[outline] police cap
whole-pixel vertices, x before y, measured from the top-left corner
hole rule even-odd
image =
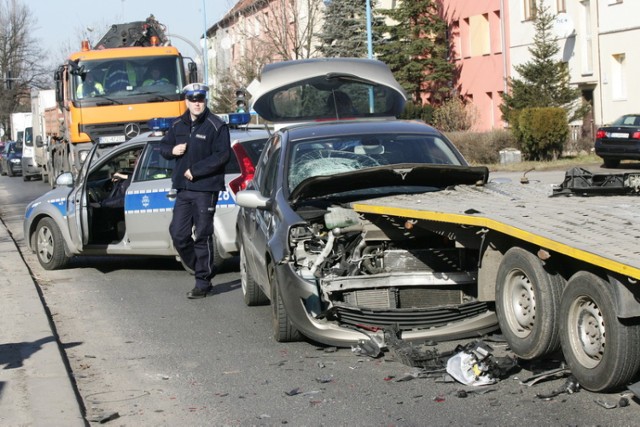
[[[186,97],[206,97],[208,90],[209,92],[209,88],[207,85],[200,83],[192,83],[185,86],[182,91]]]

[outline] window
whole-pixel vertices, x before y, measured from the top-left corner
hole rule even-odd
[[[536,17],[536,3],[535,5],[536,0],[523,0],[523,20],[526,21],[534,20]]]
[[[580,3],[580,21],[579,25],[583,35],[581,47],[582,53],[582,75],[589,75],[593,74],[593,37],[591,23],[590,2],[589,0],[585,0]]]
[[[612,73],[611,84],[612,96],[613,100],[621,100],[626,99],[626,85],[625,66],[626,68],[625,59],[626,54],[622,53],[612,55]]]
[[[477,15],[470,18],[470,23],[469,34],[471,46],[471,56],[479,56],[488,55],[491,53],[490,46],[490,36],[488,15],[484,14],[482,15]]]
[[[154,142],[155,143],[150,143],[141,160],[141,164],[134,177],[134,181],[146,181],[170,178],[175,164],[175,160],[166,160],[160,153],[161,148],[160,143]]]
[[[453,48],[452,57],[455,59],[462,59],[462,43],[461,39],[459,21],[454,21],[451,26],[449,38],[453,40]]]
[[[566,12],[566,0],[556,0],[557,12],[560,13]]]

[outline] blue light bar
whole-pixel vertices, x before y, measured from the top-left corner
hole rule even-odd
[[[229,113],[228,116],[228,123],[231,125],[243,125],[249,123],[251,119],[251,117],[250,113]]]
[[[175,118],[153,118],[148,121],[147,124],[150,130],[155,131],[159,131],[163,132],[169,129]]]

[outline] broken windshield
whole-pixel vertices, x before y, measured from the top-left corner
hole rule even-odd
[[[150,94],[162,100],[179,100],[181,90],[185,83],[185,79],[181,59],[175,56],[159,57],[158,56],[125,58],[102,60],[80,61],[78,65],[78,72],[71,75],[74,100],[97,105],[108,100],[110,104],[126,104],[143,102],[141,98],[148,98]]]
[[[380,134],[376,135],[352,135],[301,141],[293,146],[288,175],[289,188],[291,192],[301,183],[307,179],[320,176],[327,176],[369,168],[388,165],[403,164],[418,164],[463,165],[460,160],[444,139],[434,134],[409,134],[405,135],[391,134]]]

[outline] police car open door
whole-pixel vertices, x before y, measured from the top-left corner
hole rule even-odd
[[[175,201],[171,193],[171,175],[175,161],[166,159],[161,156],[159,141],[150,141],[146,146],[135,172],[132,182],[127,191],[125,199],[125,214],[127,243],[134,252],[141,251],[150,255],[175,255],[169,232],[169,226]]]

